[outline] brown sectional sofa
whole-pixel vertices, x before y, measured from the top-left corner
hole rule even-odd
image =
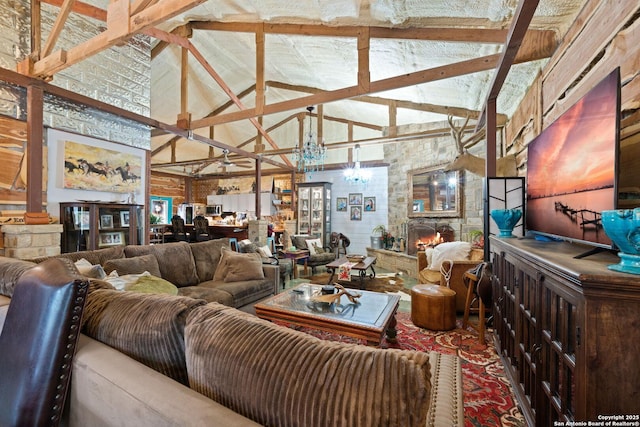
[[[389,350],[320,340],[310,335],[271,323],[230,307],[184,296],[125,292],[101,288],[98,280],[90,288],[84,312],[82,333],[73,363],[73,371],[64,424],[70,427],[131,425],[142,426],[247,426],[258,425],[321,426],[330,425],[369,426],[446,426],[464,425],[460,360],[456,356],[411,351]],[[21,274],[34,264],[0,257],[0,293],[11,292]],[[0,295],[0,328],[11,299]]]
[[[262,265],[260,260],[260,268],[263,278],[227,282],[222,278],[215,277],[223,247],[229,247],[229,240],[225,238],[194,243],[176,242],[159,245],[139,245],[119,246],[103,249],[62,254],[55,257],[68,259],[74,262],[84,258],[92,264],[101,264],[108,274],[115,268],[119,274],[140,273],[146,270],[174,284],[178,289],[178,295],[202,299],[208,302],[217,302],[234,308],[245,308],[262,299],[278,292],[280,278],[278,265]],[[49,257],[32,260],[38,264]]]

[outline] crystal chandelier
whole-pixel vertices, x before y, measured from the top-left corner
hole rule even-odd
[[[344,171],[344,180],[352,184],[362,184],[366,185],[371,178],[371,171],[366,169],[361,168],[360,162],[358,158],[358,154],[360,147],[357,143],[354,148],[355,154],[355,162],[354,166],[349,168]]]
[[[302,149],[298,146],[292,151],[292,160],[298,163],[298,172],[312,172],[324,169],[324,163],[327,149],[324,145],[324,141],[320,142],[316,141],[314,133],[312,131],[312,123],[311,114],[314,109],[313,105],[306,108],[309,113],[309,131],[302,147]]]

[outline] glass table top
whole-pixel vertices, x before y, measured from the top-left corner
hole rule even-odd
[[[312,297],[321,291],[323,285],[307,284],[301,284],[296,287],[281,293],[259,304],[266,309],[276,309],[280,311],[288,312],[303,316],[309,316],[325,318],[328,320],[359,325],[368,325],[381,327],[398,306],[399,296],[377,292],[346,289],[352,294],[361,294],[356,303],[352,303],[346,295],[341,295],[338,303],[332,304],[313,302]]]

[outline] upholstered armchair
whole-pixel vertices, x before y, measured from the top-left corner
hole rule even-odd
[[[442,273],[440,268],[444,260],[445,269],[449,274],[449,287],[456,292],[456,312],[464,313],[467,293],[467,288],[463,280],[464,273],[478,264],[483,261],[484,253],[482,249],[471,248],[469,243],[465,252],[465,245],[459,245],[460,250],[449,253],[440,253],[436,255],[437,259],[433,259],[433,253],[429,254],[431,247],[426,251],[419,251],[417,254],[418,283],[431,283],[446,286],[447,279]],[[446,247],[450,245],[444,243],[431,250],[435,252],[438,247]],[[447,261],[452,261],[451,269],[448,271],[449,266]],[[453,243],[467,243],[465,242],[450,242]]]
[[[314,237],[307,235],[293,235],[291,238],[292,243],[297,249],[310,250],[310,255],[307,261],[307,266],[312,268],[312,274],[316,274],[317,266],[323,266],[335,260],[336,255],[331,247],[319,247],[319,245],[315,245],[310,248],[307,241],[315,240]]]

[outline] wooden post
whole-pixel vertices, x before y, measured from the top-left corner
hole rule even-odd
[[[39,86],[29,85],[27,88],[27,148],[26,152],[27,160],[27,201],[26,212],[42,212],[43,152],[43,88]]]

